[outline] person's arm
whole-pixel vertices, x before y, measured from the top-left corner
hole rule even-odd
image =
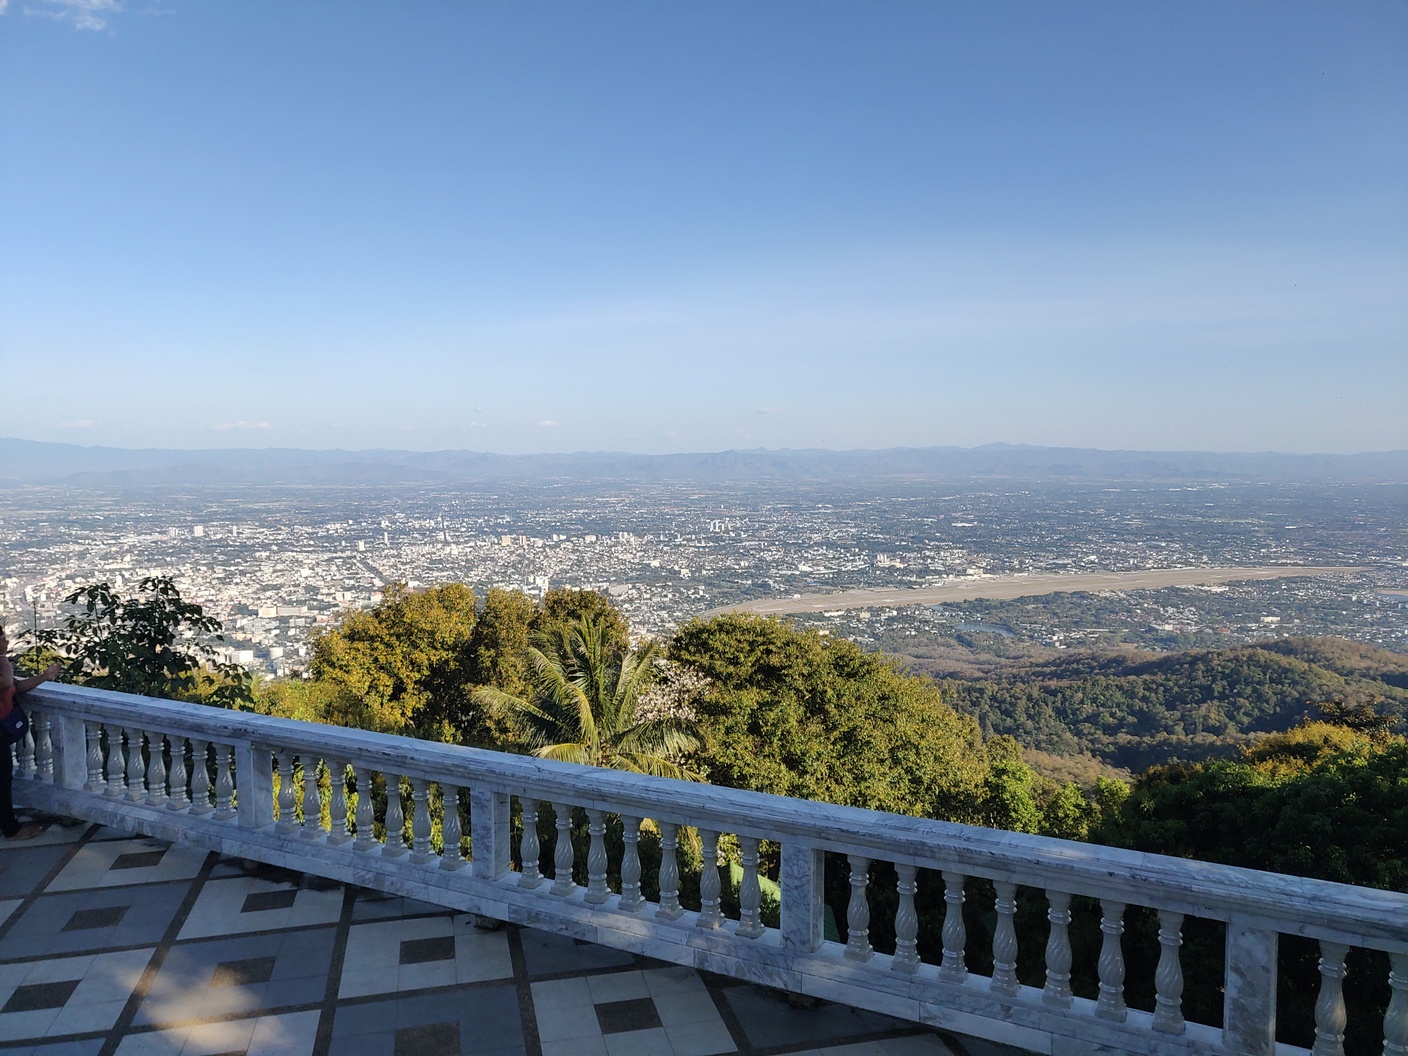
[[[21,679],[15,679],[15,691],[17,695],[26,693],[45,682],[57,678],[62,670],[61,665],[55,663],[40,674]]]

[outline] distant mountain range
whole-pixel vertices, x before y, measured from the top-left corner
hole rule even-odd
[[[442,484],[566,479],[711,482],[893,479],[1168,480],[1235,481],[1240,480],[1408,482],[1408,451],[1336,455],[1315,454],[1110,451],[997,444],[972,448],[942,447],[871,450],[738,450],[709,453],[650,455],[608,452],[512,455],[467,451],[244,449],[127,449],[0,438],[0,484],[108,488],[129,486],[270,485]]]

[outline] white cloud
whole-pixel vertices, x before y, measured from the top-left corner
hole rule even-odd
[[[757,408],[756,413],[760,415],[768,415],[778,413],[778,408],[772,407]]]
[[[537,424],[542,427],[557,427],[559,424],[556,420],[544,419]]]
[[[0,15],[2,15],[6,12],[8,5],[8,0],[0,0]]]
[[[99,423],[102,420],[94,419],[79,419],[81,420],[66,421],[58,423],[58,428],[71,429],[84,429],[91,428]],[[4,0],[0,0],[1,4]]]
[[[79,29],[100,30],[107,28],[109,17],[124,11],[122,3],[117,0],[42,0],[44,7],[25,7],[25,14],[39,15],[67,22]]]
[[[211,428],[218,431],[257,429],[268,429],[272,424],[268,421],[254,421],[238,420],[240,421],[215,423]]]

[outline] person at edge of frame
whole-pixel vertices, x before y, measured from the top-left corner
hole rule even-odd
[[[60,664],[53,664],[40,675],[17,679],[8,654],[10,644],[3,625],[0,625],[0,719],[9,714],[15,704],[15,698],[58,676],[61,670]],[[14,813],[12,798],[13,774],[13,759],[8,746],[0,745],[0,832],[6,839],[25,840],[34,838],[45,831],[46,826],[34,824],[21,826]]]

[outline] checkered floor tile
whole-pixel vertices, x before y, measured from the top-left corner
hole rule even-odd
[[[562,936],[525,928],[479,929],[474,918],[418,901],[342,885],[93,826],[53,827],[35,841],[0,845],[0,1051],[30,1056],[694,1056],[765,1052],[780,1056],[1022,1056],[1013,1051],[960,1043],[910,1023],[832,1005],[800,1012],[769,991]]]

